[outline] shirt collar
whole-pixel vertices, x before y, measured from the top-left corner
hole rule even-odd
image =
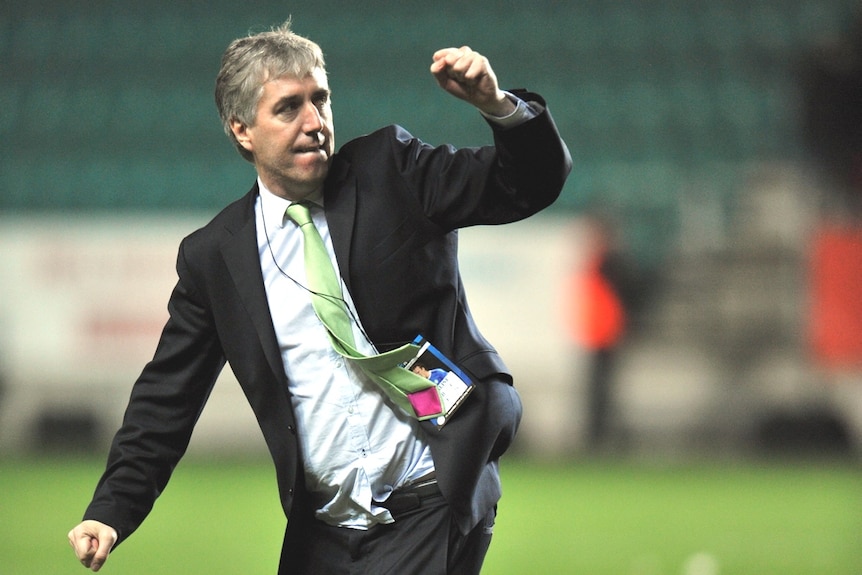
[[[262,214],[268,228],[272,229],[283,228],[287,218],[285,213],[288,206],[294,202],[276,195],[269,190],[262,181],[258,177],[258,184]],[[323,209],[323,199],[322,192],[319,191],[314,193],[304,200],[317,206]]]

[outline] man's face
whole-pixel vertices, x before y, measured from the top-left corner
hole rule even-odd
[[[264,83],[262,95],[257,106],[256,118],[250,127],[234,121],[231,126],[239,142],[254,155],[254,163],[262,182],[275,194],[296,201],[304,198],[321,187],[328,171],[330,160],[334,152],[334,135],[329,87],[325,71],[318,68],[302,79],[289,76],[271,79]]]
[[[424,367],[420,365],[414,365],[412,371],[416,374],[421,376],[427,379],[429,378],[431,374],[430,370],[429,370]]]

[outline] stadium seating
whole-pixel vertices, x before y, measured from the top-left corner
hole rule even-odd
[[[841,33],[856,4],[855,0],[674,1],[652,0],[511,3],[482,0],[441,12],[432,2],[405,0],[395,8],[382,2],[344,3],[336,12],[325,6],[292,7],[296,30],[320,41],[326,51],[334,88],[339,142],[386,122],[401,123],[430,142],[481,143],[488,139],[482,124],[434,92],[425,72],[430,50],[446,43],[468,42],[492,57],[501,79],[534,87],[547,96],[575,158],[576,169],[556,210],[576,210],[609,193],[621,209],[636,212],[673,210],[678,194],[706,174],[714,191],[730,198],[739,185],[732,166],[799,157],[797,75],[798,59],[820,39]],[[224,2],[146,2],[120,7],[104,0],[83,4],[69,1],[12,3],[0,23],[0,103],[0,133],[7,148],[0,158],[0,211],[73,209],[213,209],[249,185],[251,174],[221,133],[210,93],[221,50],[232,37],[276,23],[286,16],[282,2],[258,2],[253,9]]]

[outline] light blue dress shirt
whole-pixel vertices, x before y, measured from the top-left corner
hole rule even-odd
[[[392,491],[435,470],[429,446],[422,438],[417,421],[397,408],[373,382],[333,350],[322,324],[314,312],[306,286],[302,232],[285,214],[289,201],[272,194],[259,179],[260,192],[255,207],[258,250],[268,302],[286,373],[299,431],[298,435],[305,473],[306,486],[315,498],[316,517],[331,525],[367,530],[373,524],[393,522],[391,513],[373,502],[385,500]],[[320,233],[337,273],[341,278],[322,204],[322,197],[311,198],[317,205],[311,209],[312,220]],[[358,351],[368,355],[378,353],[363,332],[350,295],[342,281],[343,296],[353,314],[354,337]],[[534,116],[536,112],[519,99],[516,111],[505,118],[489,118],[505,127],[515,125]]]
[[[267,297],[287,377],[298,426],[307,487],[316,497],[316,517],[332,525],[364,529],[376,523],[387,523],[393,520],[389,512],[372,502],[384,500],[396,488],[434,470],[431,454],[418,429],[418,422],[393,405],[377,386],[333,349],[323,326],[314,311],[306,287],[302,232],[285,214],[289,201],[274,195],[259,181],[260,192],[256,206],[258,248]],[[312,207],[311,212],[313,221],[323,239],[334,265],[338,271],[327,223],[322,207]],[[378,353],[362,332],[354,311],[354,335],[357,350],[369,356]],[[355,307],[344,285],[344,297],[352,311]]]

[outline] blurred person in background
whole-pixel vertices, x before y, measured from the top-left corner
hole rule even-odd
[[[625,247],[620,229],[612,217],[597,209],[586,217],[587,240],[585,246],[587,259],[570,275],[567,295],[569,332],[573,342],[588,353],[585,444],[589,452],[602,453],[610,448],[614,410],[614,392],[618,354],[627,335],[631,331],[648,293],[645,274],[640,271]]]
[[[555,201],[571,168],[571,158],[541,97],[530,92],[503,92],[487,59],[468,47],[441,49],[433,55],[430,71],[443,90],[477,108],[491,126],[495,145],[468,149],[428,146],[394,125],[347,143],[336,153],[328,79],[320,46],[291,32],[289,22],[272,30],[233,41],[224,53],[216,84],[216,100],[224,128],[241,155],[255,166],[258,177],[250,191],[181,243],[177,263],[178,281],[168,304],[170,315],[154,356],[133,387],[123,423],[112,444],[106,468],[82,521],[68,536],[82,565],[98,572],[111,550],[141,525],[186,449],[195,423],[225,362],[229,363],[255,413],[275,465],[282,507],[288,520],[279,568],[279,574],[478,574],[489,546],[501,489],[497,461],[511,443],[521,418],[521,404],[505,364],[475,326],[467,305],[457,261],[457,228],[474,225],[507,223],[529,217]],[[302,231],[286,213],[288,205],[305,202],[338,275],[357,349],[367,355],[392,350],[421,334],[472,377],[476,388],[442,429],[402,410],[351,361],[334,351],[326,328],[315,313],[306,280]]]

